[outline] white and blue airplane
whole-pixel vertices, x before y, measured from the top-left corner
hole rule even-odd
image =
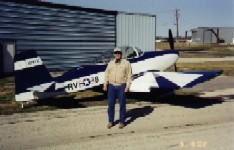
[[[106,57],[103,55],[91,65],[85,65],[69,70],[58,77],[52,77],[35,51],[25,51],[15,56],[15,96],[16,101],[25,102],[35,99],[42,99],[48,97],[52,97],[58,94],[82,91],[82,90],[91,89],[95,87],[102,86],[104,82],[104,74],[108,60],[112,58],[112,52]],[[130,92],[150,92],[152,89],[157,88],[173,89],[190,88],[200,83],[204,82],[221,74],[223,70],[209,70],[197,71],[175,72],[165,72],[165,70],[175,64],[179,57],[178,51],[174,50],[170,50],[154,51],[144,52],[137,48],[133,47],[122,47],[122,56],[127,59],[131,63],[133,75],[132,78],[133,80],[130,88]]]

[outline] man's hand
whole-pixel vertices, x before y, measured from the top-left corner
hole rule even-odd
[[[108,85],[104,84],[103,89],[106,93],[107,90],[107,86]]]
[[[125,92],[129,92],[129,88],[126,87],[125,90]]]

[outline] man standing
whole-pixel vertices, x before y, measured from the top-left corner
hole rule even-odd
[[[126,98],[125,93],[128,92],[132,81],[131,77],[132,75],[132,70],[129,61],[122,59],[122,53],[121,49],[115,47],[114,52],[114,59],[108,63],[108,65],[105,72],[105,78],[103,90],[106,91],[108,90],[108,118],[109,124],[108,122],[107,128],[109,129],[113,126],[115,113],[115,108],[116,98],[118,98],[120,107],[119,116],[119,128],[121,129],[125,126],[126,104]]]

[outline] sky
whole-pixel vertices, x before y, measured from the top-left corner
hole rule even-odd
[[[175,10],[179,8],[179,35],[184,36],[186,30],[188,33],[188,35],[191,35],[191,29],[199,27],[234,27],[234,0],[41,0],[44,1],[75,6],[80,6],[88,8],[95,8],[109,10],[114,10],[127,12],[140,13],[145,13],[149,14],[156,15],[157,19],[156,20],[156,36],[168,36],[168,29],[172,29],[173,35],[176,36],[176,29]]]

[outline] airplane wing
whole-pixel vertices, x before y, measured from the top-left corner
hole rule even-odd
[[[163,88],[172,89],[191,88],[200,83],[202,83],[219,75],[222,73],[222,70],[203,70],[202,71],[198,71],[178,72],[147,72],[139,74],[134,76],[132,84],[130,88],[131,93],[132,92],[149,92],[153,88]]]

